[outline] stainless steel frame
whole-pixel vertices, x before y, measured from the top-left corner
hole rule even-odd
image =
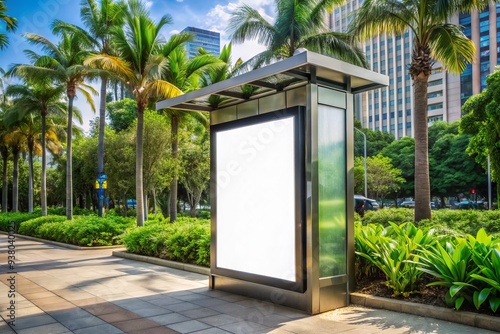
[[[210,287],[253,297],[296,308],[314,314],[347,305],[349,301],[349,293],[354,287],[354,264],[353,141],[353,131],[354,93],[389,85],[389,77],[311,52],[304,52],[285,60],[175,98],[157,103],[157,109],[169,108],[183,110],[212,111],[211,120],[214,130],[228,122],[240,122],[244,119],[264,117],[266,113],[301,106],[305,109],[303,128],[303,169],[300,171],[304,196],[298,196],[300,206],[305,214],[297,229],[301,234],[297,241],[303,249],[297,253],[297,262],[302,273],[292,285],[252,274],[232,271],[217,267],[216,249],[217,245],[217,208],[213,207],[211,228],[212,236]],[[318,104],[323,104],[345,110],[345,124],[335,125],[345,127],[346,171],[345,193],[346,199],[346,274],[330,277],[320,278],[319,264],[318,189]],[[210,105],[207,98],[215,94],[225,97],[224,102],[216,106]],[[244,85],[251,85],[257,88],[257,93],[251,96],[245,96],[240,88]],[[211,177],[211,200],[216,198],[216,179]],[[213,174],[217,167],[213,163],[211,170]],[[212,163],[214,160],[215,152],[211,152]]]

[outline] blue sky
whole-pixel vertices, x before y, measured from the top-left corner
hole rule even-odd
[[[191,26],[221,32],[221,46],[228,43],[228,37],[225,31],[231,12],[239,6],[244,3],[257,9],[270,20],[272,20],[273,0],[143,0],[149,8],[152,16],[156,20],[165,14],[171,15],[173,19],[173,24],[167,25],[162,32],[167,38],[171,35],[179,32],[186,27]],[[8,0],[4,2],[8,8],[8,14],[18,19],[18,30],[14,33],[9,33],[9,45],[7,49],[0,52],[0,67],[7,69],[12,63],[27,63],[23,50],[34,48],[23,39],[22,34],[26,32],[36,33],[55,41],[50,30],[50,25],[54,19],[58,19],[81,26],[80,19],[80,0]],[[250,42],[242,45],[233,45],[233,59],[240,58],[246,60],[263,49],[254,42]],[[82,127],[87,131],[89,120],[95,117],[88,106],[81,101],[75,103],[82,111],[85,123]],[[4,31],[5,27],[1,26],[0,31]],[[99,98],[95,97],[96,106]]]

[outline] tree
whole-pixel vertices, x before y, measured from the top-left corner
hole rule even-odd
[[[191,217],[196,217],[196,209],[200,202],[202,194],[209,187],[210,173],[210,152],[208,136],[202,136],[200,137],[196,137],[187,144],[182,151],[183,173],[181,176],[181,182],[184,186],[187,192],[190,209],[190,213]]]
[[[274,23],[270,23],[256,10],[247,5],[240,6],[233,13],[229,22],[228,30],[231,34],[233,43],[243,43],[249,40],[257,39],[260,44],[266,45],[266,49],[245,63],[255,68],[270,63],[275,60],[280,60],[293,56],[297,49],[303,48],[329,56],[367,68],[368,64],[362,51],[351,43],[351,37],[345,33],[331,32],[326,25],[325,17],[334,5],[340,5],[344,1],[336,0],[275,0],[276,16]]]
[[[6,12],[7,12],[7,8],[3,0],[1,0],[0,3],[0,20],[4,22],[6,27],[6,30],[11,32],[16,30],[17,26],[17,19],[7,15]],[[0,49],[4,49],[7,47],[8,43],[8,39],[6,34],[2,33],[0,35]]]
[[[33,65],[14,65],[10,71],[30,80],[43,80],[48,77],[66,86],[66,94],[68,99],[67,116],[68,120],[67,125],[67,138],[66,153],[67,157],[66,166],[66,215],[68,220],[73,219],[73,190],[72,157],[73,103],[78,91],[84,96],[95,113],[95,108],[91,94],[98,94],[95,90],[83,81],[96,73],[83,65],[83,61],[90,54],[87,50],[91,44],[85,35],[76,32],[70,33],[55,29],[55,32],[60,38],[59,44],[54,44],[47,39],[39,35],[31,33],[26,33],[25,36],[30,43],[40,47],[45,54],[40,55],[30,50],[24,51],[32,61]]]
[[[403,34],[407,30],[411,30],[413,34],[413,51],[409,72],[414,84],[414,98],[415,160],[415,220],[431,219],[428,147],[428,105],[427,93],[428,81],[434,62],[439,60],[449,72],[459,74],[466,68],[467,64],[472,62],[475,54],[474,44],[464,35],[460,26],[449,23],[451,18],[458,13],[465,12],[483,8],[487,2],[483,1],[449,0],[366,0],[356,13],[350,27],[350,32],[361,40],[380,34],[387,33]]]
[[[387,132],[380,131],[376,131],[362,127],[358,120],[359,126],[354,126],[367,135],[366,136],[367,156],[374,156],[378,154],[386,147],[391,144],[395,140],[393,135]],[[364,139],[362,135],[355,130],[354,153],[354,157],[360,156],[364,156]]]
[[[136,192],[137,226],[144,226],[143,179],[143,147],[144,111],[152,98],[170,98],[183,93],[179,88],[165,80],[161,80],[163,68],[168,64],[164,54],[169,51],[163,47],[160,32],[163,27],[171,22],[171,16],[165,15],[157,22],[153,21],[144,3],[139,0],[128,0],[126,9],[124,13],[124,29],[115,27],[111,32],[118,56],[114,56],[106,54],[96,54],[86,59],[85,64],[108,71],[116,75],[127,87],[135,97],[137,105],[137,128],[136,157]]]
[[[99,6],[96,0],[81,0],[80,19],[89,32],[74,26],[58,21],[56,27],[62,30],[67,29],[76,31],[87,36],[87,39],[91,41],[95,53],[102,54],[114,54],[111,41],[111,30],[116,27],[120,29],[123,24],[123,15],[124,5],[115,3],[113,0],[101,0]],[[106,91],[108,79],[108,75],[103,72],[99,74],[101,81],[100,94],[99,120],[98,157],[97,169],[99,174],[104,174],[104,134],[105,122],[106,100]],[[102,217],[103,209],[103,198],[98,200],[98,215]]]
[[[487,157],[490,156],[491,163],[492,179],[498,183],[500,179],[500,129],[498,121],[500,117],[500,72],[498,69],[486,78],[487,88],[481,93],[473,96],[468,99],[462,109],[464,115],[461,120],[460,127],[461,132],[472,135],[467,150],[469,154],[474,156],[476,161],[485,169],[487,168]],[[500,187],[497,187],[497,199],[500,205]]]
[[[164,48],[164,54],[167,60],[167,66],[164,73],[164,78],[185,93],[199,88],[200,82],[200,78],[203,73],[210,73],[210,69],[217,69],[221,63],[217,58],[209,54],[203,53],[189,60],[185,47],[181,47],[183,43],[190,40],[192,36],[188,34],[181,34],[172,37],[166,44]],[[170,222],[177,220],[177,203],[179,172],[178,148],[179,144],[178,136],[180,123],[187,118],[193,118],[206,127],[210,126],[208,118],[204,113],[196,111],[188,111],[168,110],[167,113],[170,118],[171,128],[172,146],[171,150],[174,163],[174,176],[170,186]]]
[[[13,159],[13,167],[12,190],[12,212],[18,212],[19,204],[19,160],[21,152],[25,152],[25,147],[22,136],[16,131],[16,125],[9,127],[7,133],[4,138],[8,146],[11,150],[12,155]]]
[[[42,81],[31,86],[27,85],[10,85],[5,93],[13,98],[13,107],[8,111],[12,115],[11,119],[6,119],[7,123],[11,123],[23,120],[29,115],[36,113],[40,115],[40,127],[42,166],[41,185],[41,200],[42,216],[47,216],[47,207],[46,172],[46,167],[47,163],[46,156],[46,147],[47,149],[46,139],[50,138],[57,141],[57,133],[52,131],[47,135],[47,117],[53,116],[58,117],[66,114],[66,109],[61,99],[64,89],[64,85],[54,86]]]
[[[126,98],[119,101],[112,102],[107,105],[108,115],[110,122],[109,127],[117,132],[123,131],[129,129],[133,125],[135,120],[137,116],[137,103],[134,99]]]
[[[393,142],[381,151],[382,155],[390,158],[393,166],[402,171],[401,176],[407,181],[400,186],[399,196],[400,195],[411,197],[415,191],[414,180],[415,182],[415,140],[410,137],[404,137]]]
[[[382,202],[388,194],[398,191],[401,184],[405,183],[405,179],[401,177],[401,170],[392,166],[391,159],[380,154],[378,155],[367,158],[367,179],[369,196],[373,198],[380,199]],[[354,172],[355,178],[355,190],[360,184],[362,190],[364,182],[364,159],[361,157],[355,157],[355,164]]]

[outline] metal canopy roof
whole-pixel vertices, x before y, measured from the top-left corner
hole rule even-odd
[[[388,76],[384,75],[329,57],[308,51],[305,51],[286,59],[272,64],[185,94],[177,97],[161,101],[156,104],[156,110],[167,108],[194,111],[210,111],[237,104],[260,97],[273,94],[290,88],[312,83],[322,84],[352,93],[357,93],[386,86],[390,83]],[[213,95],[219,96],[217,104],[211,103],[207,99]]]

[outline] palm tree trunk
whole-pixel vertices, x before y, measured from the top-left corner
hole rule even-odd
[[[3,162],[2,187],[2,212],[8,212],[8,177],[7,173],[8,165],[8,153],[9,155],[8,149],[4,146],[2,146],[1,151],[2,158]]]
[[[29,157],[28,155],[29,163],[29,181],[28,190],[28,212],[31,213],[33,212],[33,200],[34,196],[33,185],[33,177],[34,173],[33,168],[33,143],[29,143]]]
[[[138,103],[137,118],[136,143],[136,214],[136,218],[137,226],[144,226],[144,219],[143,186],[143,143],[144,121],[144,109],[146,108]]]
[[[47,216],[47,200],[46,177],[46,163],[47,165],[46,158],[46,113],[42,113],[41,137],[42,151],[42,164],[41,187],[41,200],[42,216]]]
[[[174,222],[177,218],[177,206],[178,186],[178,182],[177,167],[174,170],[174,176],[171,182],[170,187],[170,222]],[[171,119],[172,151],[172,156],[175,166],[177,165],[178,153],[178,139],[179,117],[173,113]]]
[[[104,171],[104,140],[105,120],[106,98],[107,77],[103,76],[101,78],[100,100],[99,119],[98,149],[98,173],[103,175]],[[102,217],[104,213],[104,198],[98,198],[98,216]]]
[[[14,148],[13,151],[13,178],[12,199],[12,212],[18,212],[18,198],[19,170],[19,157],[20,153],[18,148]]]
[[[429,168],[428,157],[428,121],[427,98],[428,80],[429,76],[424,73],[426,72],[422,72],[413,78],[414,82],[414,94],[415,108],[414,117],[415,139],[415,221],[419,221],[423,219],[431,219],[430,194]]]
[[[144,191],[144,220],[147,221],[148,219],[149,207],[148,200],[148,196],[147,191]]]
[[[68,114],[67,137],[67,153],[66,176],[66,216],[68,220],[73,220],[73,205],[72,170],[72,122],[73,106],[74,96],[68,96]]]

